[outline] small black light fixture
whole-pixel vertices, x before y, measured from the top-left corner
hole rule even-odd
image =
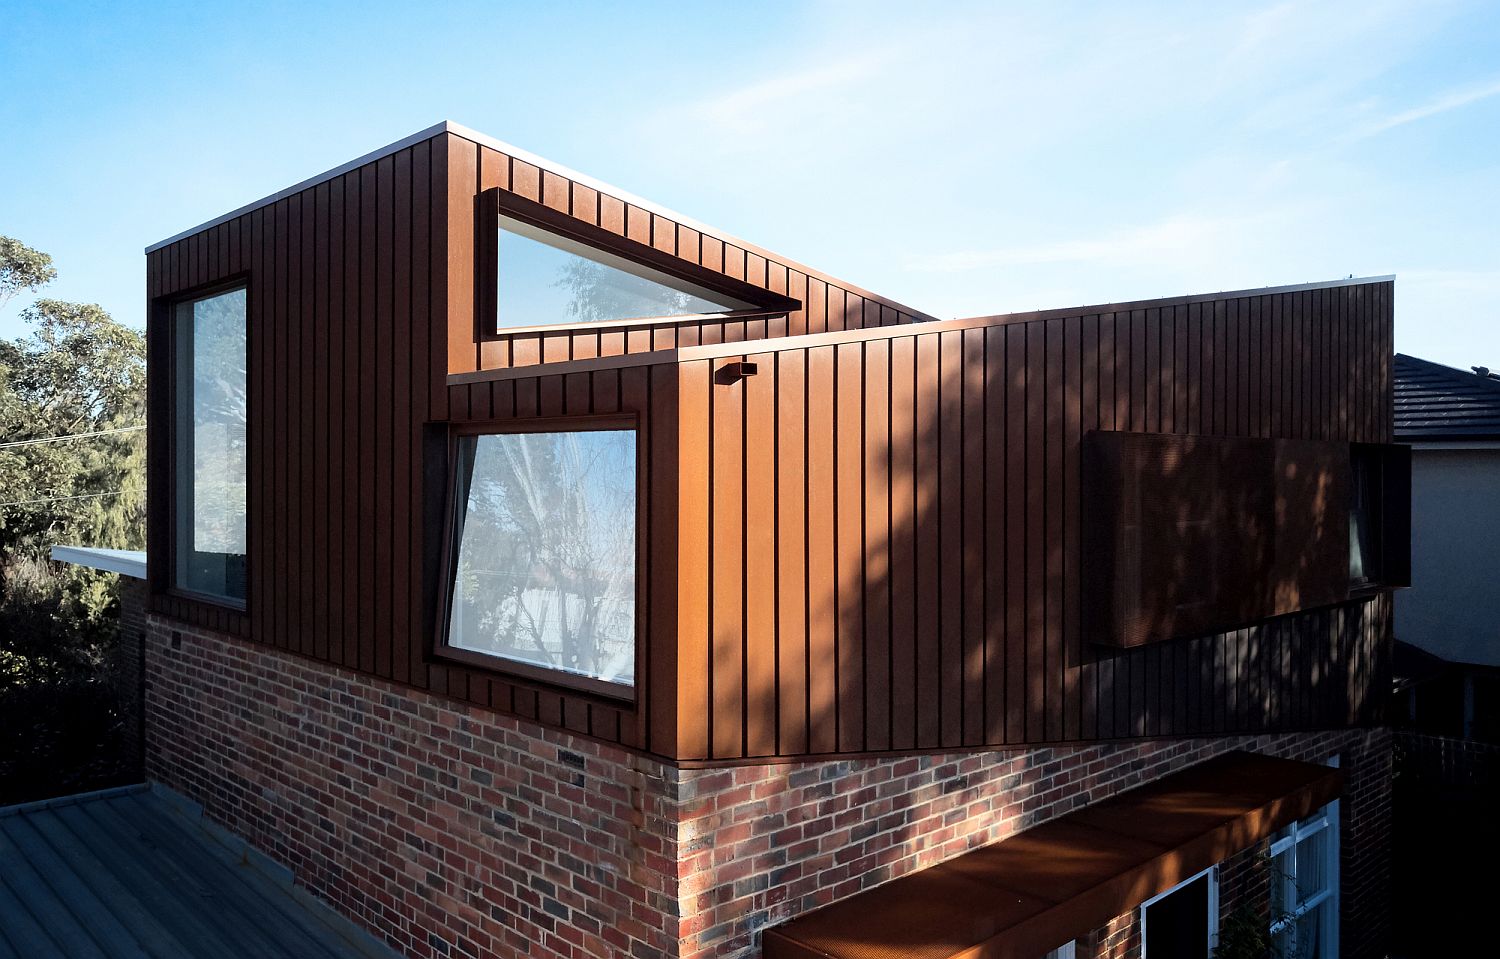
[[[715,374],[715,382],[721,385],[732,385],[740,380],[758,373],[758,363],[753,361],[742,361],[729,362],[718,368]]]

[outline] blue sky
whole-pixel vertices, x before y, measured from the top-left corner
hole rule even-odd
[[[441,120],[453,119],[937,316],[958,316],[1396,272],[1398,349],[1462,367],[1500,364],[1500,4],[1477,2],[1016,4],[874,3],[663,4],[9,3],[0,16],[0,185],[0,231],[54,254],[62,275],[46,294],[98,303],[134,325],[144,317],[143,246]],[[0,336],[17,335],[16,304],[0,315]]]

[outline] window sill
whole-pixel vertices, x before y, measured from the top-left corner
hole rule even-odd
[[[248,610],[248,605],[245,601],[180,587],[169,587],[161,591],[160,595],[204,605],[217,607],[233,613],[246,614]]]
[[[434,651],[433,660],[477,670],[508,680],[554,687],[568,692],[584,694],[607,702],[613,706],[636,706],[636,687],[530,664],[484,653],[445,646]]]

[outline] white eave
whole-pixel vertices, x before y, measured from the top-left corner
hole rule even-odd
[[[64,545],[54,545],[50,554],[52,560],[120,574],[143,580],[147,577],[147,555],[145,551],[139,551]]]

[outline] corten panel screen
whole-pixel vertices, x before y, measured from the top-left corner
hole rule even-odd
[[[1335,443],[1100,431],[1089,434],[1085,456],[1085,568],[1089,639],[1097,643],[1127,647],[1232,628],[1276,615],[1338,602],[1348,593],[1348,445]]]

